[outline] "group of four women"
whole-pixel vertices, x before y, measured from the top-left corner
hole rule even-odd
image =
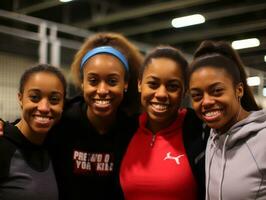
[[[138,49],[122,35],[113,33],[98,33],[87,40],[76,54],[71,69],[77,84],[81,89],[82,95],[70,100],[65,100],[66,84],[62,74],[56,69],[47,65],[40,65],[26,71],[21,79],[18,98],[22,109],[21,119],[16,125],[6,124],[4,128],[4,137],[0,137],[0,195],[1,199],[16,199],[20,198],[33,199],[120,199],[136,200],[217,199],[262,199],[266,197],[266,181],[265,177],[266,167],[266,142],[266,112],[259,109],[246,82],[246,76],[242,62],[234,50],[227,43],[204,41],[197,50],[189,69],[187,61],[179,50],[169,46],[159,46],[147,54],[144,59]],[[181,106],[188,89],[195,112]],[[143,109],[138,109],[140,101]],[[205,153],[207,138],[206,160]]]

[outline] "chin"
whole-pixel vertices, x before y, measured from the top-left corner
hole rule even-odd
[[[35,127],[34,126],[33,131],[39,134],[47,134],[50,130],[52,127],[52,126],[48,127]]]
[[[100,117],[106,117],[113,116],[111,115],[115,112],[110,111],[106,111],[104,112],[94,112],[95,116]]]

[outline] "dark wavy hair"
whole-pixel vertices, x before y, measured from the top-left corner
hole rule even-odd
[[[80,88],[83,78],[80,74],[80,64],[83,57],[88,51],[101,46],[111,46],[116,49],[120,51],[126,58],[128,62],[129,66],[129,77],[124,79],[128,82],[128,88],[126,92],[119,108],[125,111],[129,114],[133,114],[137,112],[138,114],[140,106],[139,102],[139,96],[137,86],[137,84],[139,69],[143,61],[143,56],[135,45],[125,37],[122,34],[109,32],[100,32],[93,35],[87,38],[87,39],[76,54],[73,61],[71,66],[71,70],[76,86]]]

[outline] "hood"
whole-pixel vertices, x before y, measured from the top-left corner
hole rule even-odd
[[[225,134],[221,135],[218,133],[213,129],[211,131],[211,136],[213,137],[213,141],[217,141],[221,145],[224,141],[226,136],[230,136],[227,139],[226,143],[226,147],[229,148],[233,146],[236,142],[252,135],[253,134],[255,134],[266,127],[266,108],[262,110],[256,111],[252,111],[248,117],[240,121],[232,126]]]
[[[206,156],[206,196],[209,200],[210,174],[211,165],[214,165],[214,168],[218,166],[214,163],[212,161],[217,149],[221,149],[221,172],[219,184],[218,188],[219,192],[219,200],[222,200],[222,189],[224,177],[225,168],[227,160],[225,154],[226,154],[226,150],[232,148],[237,142],[241,140],[249,137],[257,133],[266,128],[266,110],[261,110],[257,111],[252,111],[248,117],[238,122],[231,127],[225,134],[221,134],[217,133],[214,129],[211,129],[210,137],[207,148],[209,152]],[[216,146],[216,151],[212,146]]]

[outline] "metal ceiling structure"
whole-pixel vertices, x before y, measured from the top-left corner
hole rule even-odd
[[[120,32],[131,39],[152,46],[160,44],[169,44],[178,47],[188,54],[192,54],[201,41],[208,39],[213,40],[222,40],[230,42],[234,40],[252,38],[257,37],[260,41],[260,46],[238,51],[247,66],[266,71],[266,63],[263,58],[266,54],[266,0],[162,0],[144,0],[140,1],[134,0],[74,0],[67,3],[63,3],[58,0],[1,0],[0,9],[31,16],[63,24],[65,24],[95,32],[100,31],[107,31]],[[201,14],[205,17],[206,23],[178,29],[171,27],[171,20],[175,17],[181,17],[191,14]]]

